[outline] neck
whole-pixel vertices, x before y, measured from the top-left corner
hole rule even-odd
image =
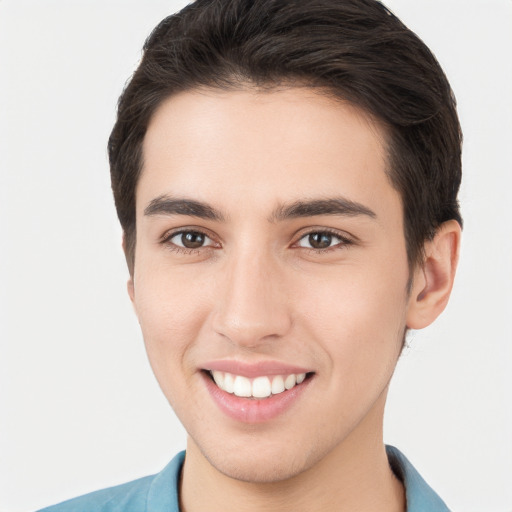
[[[382,439],[382,411],[370,412],[377,417],[368,417],[342,442],[316,464],[286,480],[267,483],[258,483],[239,481],[221,473],[207,461],[194,442],[190,438],[187,445],[187,453],[182,475],[180,495],[180,504],[182,512],[224,512],[231,509],[238,512],[275,511],[284,512],[302,510],[327,512],[332,511],[405,512],[405,493],[402,485],[391,471]],[[375,418],[380,418],[379,429],[375,428]]]

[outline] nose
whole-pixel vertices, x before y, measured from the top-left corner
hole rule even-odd
[[[277,262],[268,254],[263,253],[256,254],[252,251],[245,254],[233,255],[231,261],[225,261],[225,271],[219,276],[218,287],[218,301],[214,310],[213,327],[215,332],[228,339],[231,343],[248,348],[253,348],[277,339],[285,335],[290,329],[292,322],[290,309],[284,284],[284,278]]]

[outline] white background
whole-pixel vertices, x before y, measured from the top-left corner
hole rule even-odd
[[[184,5],[186,1],[68,0],[0,0],[0,511],[24,512],[93,490],[159,471],[185,443],[184,432],[164,399],[150,371],[139,330],[125,291],[127,274],[120,246],[121,235],[111,197],[105,144],[114,120],[116,99],[138,61],[142,44],[152,27],[166,15]],[[455,512],[512,512],[512,216],[511,202],[512,180],[512,0],[389,0],[388,5],[433,49],[448,75],[457,96],[464,133],[464,181],[460,196],[465,220],[462,260],[450,306],[433,327],[415,334],[398,367],[390,395],[386,421],[386,441],[401,448]]]

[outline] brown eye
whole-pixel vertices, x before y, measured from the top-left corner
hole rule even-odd
[[[187,249],[198,249],[204,247],[213,245],[213,242],[208,236],[201,232],[195,231],[182,231],[175,234],[167,240],[176,246]]]
[[[197,248],[203,246],[205,239],[205,235],[201,233],[194,232],[181,233],[181,241],[184,247],[189,248]]]
[[[324,250],[336,248],[342,248],[352,244],[353,243],[349,238],[327,231],[315,231],[304,235],[298,242],[297,245],[303,248],[319,250]]]
[[[333,237],[330,233],[312,233],[308,235],[308,240],[309,244],[312,248],[319,249],[325,249],[331,246],[332,241]]]

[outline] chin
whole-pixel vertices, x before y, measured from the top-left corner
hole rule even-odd
[[[273,459],[268,459],[263,461],[257,460],[231,460],[231,458],[224,458],[220,461],[209,461],[215,469],[229,478],[243,482],[258,484],[266,484],[280,482],[293,478],[305,470],[302,464],[298,463],[290,463],[281,459],[277,465]]]
[[[253,440],[249,441],[245,447],[239,447],[235,448],[231,446],[227,449],[217,449],[205,451],[201,450],[203,455],[214,469],[226,476],[238,481],[257,484],[264,484],[280,482],[293,478],[306,471],[322,458],[322,454],[316,453],[317,457],[308,456],[303,447],[299,447],[290,442],[282,441],[277,446],[273,445],[262,446],[255,435]],[[311,450],[309,454],[315,454],[316,450]]]

